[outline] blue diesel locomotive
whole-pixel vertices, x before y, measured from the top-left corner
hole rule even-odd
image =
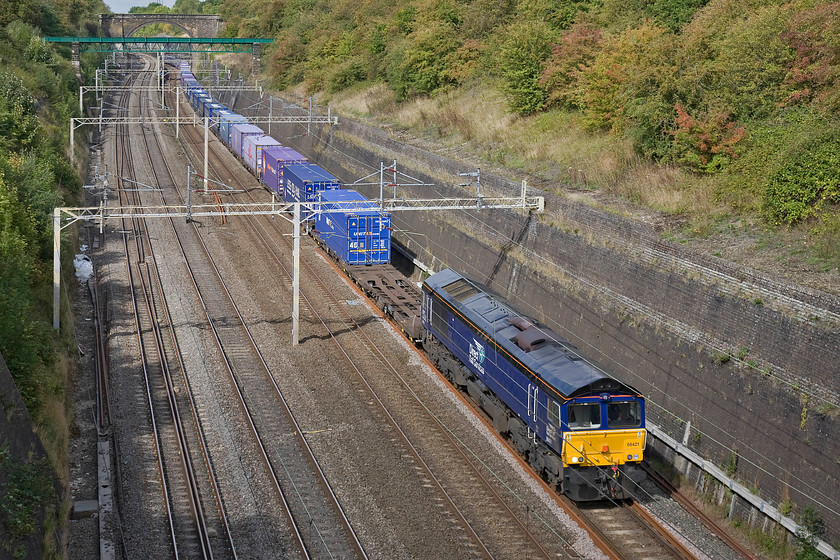
[[[469,280],[450,268],[429,276],[422,286],[422,323],[427,335],[423,343],[432,360],[452,382],[468,392],[491,418],[496,429],[510,438],[516,448],[543,477],[571,499],[577,501],[631,498],[631,490],[646,476],[640,466],[646,442],[645,401],[638,391],[598,370],[581,358],[574,346],[552,331],[518,314]]]

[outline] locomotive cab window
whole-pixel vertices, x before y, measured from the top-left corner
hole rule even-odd
[[[633,428],[641,426],[641,412],[639,402],[635,401],[626,401],[622,402],[612,402],[607,405],[608,425],[613,428]]]
[[[568,419],[568,426],[572,429],[591,429],[600,427],[601,423],[601,418],[600,403],[576,403],[568,405],[567,409]]]

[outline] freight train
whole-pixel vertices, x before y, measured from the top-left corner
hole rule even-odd
[[[407,338],[421,347],[450,382],[473,398],[494,425],[541,476],[575,502],[630,498],[636,485],[645,477],[641,464],[646,445],[645,400],[638,391],[598,370],[582,358],[577,349],[560,335],[515,311],[497,296],[450,268],[431,275],[422,283],[422,296],[409,282],[397,279],[391,260],[390,216],[355,191],[342,189],[339,180],[292,149],[284,146],[208,95],[191,73],[186,62],[179,64],[185,95],[196,113],[214,120],[214,132],[272,192],[287,202],[320,201],[327,208],[347,201],[359,203],[354,212],[322,212],[310,217],[310,234],[340,263],[345,272],[398,325]]]

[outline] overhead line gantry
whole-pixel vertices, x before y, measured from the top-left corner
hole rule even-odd
[[[376,211],[385,212],[409,211],[517,209],[544,211],[544,196],[526,196],[527,185],[523,180],[521,197],[442,198],[436,199],[385,199],[372,206],[370,201],[273,203],[236,203],[181,205],[135,206],[62,207],[54,209],[54,277],[53,326],[57,331],[60,326],[60,231],[78,221],[88,221],[98,223],[101,231],[106,220],[141,218],[183,218],[192,220],[203,217],[277,215],[290,221],[293,225],[293,277],[292,344],[297,345],[299,341],[299,304],[300,234],[303,211],[311,212],[309,219],[321,213],[340,213]]]

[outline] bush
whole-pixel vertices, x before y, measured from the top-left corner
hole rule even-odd
[[[840,148],[838,135],[824,138],[795,157],[772,177],[765,191],[764,210],[768,221],[774,225],[790,225],[820,214],[827,206],[840,203]]]
[[[591,63],[597,54],[602,44],[603,30],[590,24],[576,24],[562,34],[558,42],[552,46],[551,56],[544,63],[539,82],[548,92],[546,105],[568,108],[573,108],[579,106],[577,95],[578,81],[581,68]]]
[[[360,57],[353,57],[337,65],[328,80],[327,85],[328,92],[335,93],[356,83],[364,81],[368,78],[369,70],[369,65],[366,60]]]
[[[482,68],[481,61],[486,47],[477,40],[468,40],[462,46],[452,53],[451,53],[447,62],[447,67],[444,71],[444,77],[451,82],[458,84],[462,84],[466,83],[474,77],[479,75],[479,73]]]
[[[708,173],[719,171],[733,159],[737,157],[736,146],[746,135],[746,129],[742,126],[738,126],[730,120],[729,115],[725,113],[706,115],[700,118],[694,118],[678,103],[676,109],[677,117],[675,122],[676,127],[671,133],[674,138],[672,153],[675,160],[693,170]]]
[[[689,22],[699,8],[703,7],[709,0],[654,0],[649,5],[647,11],[657,24],[674,32],[679,31],[685,24]]]
[[[793,62],[784,84],[791,90],[788,99],[788,103],[812,102],[820,108],[835,111],[840,108],[840,92],[836,86],[840,73],[840,5],[836,2],[821,2],[812,8],[794,14],[782,37],[795,54]]]
[[[618,132],[635,128],[637,137],[637,149],[644,154],[659,151],[654,146],[664,138],[673,120],[673,109],[676,99],[678,72],[674,64],[675,38],[664,30],[648,22],[607,39],[597,56],[581,70],[577,94],[583,111],[583,124],[590,129],[612,130]]]
[[[769,6],[755,10],[745,17],[741,17],[730,23],[720,41],[713,45],[717,55],[709,64],[707,86],[709,90],[704,96],[709,106],[728,111],[737,120],[764,118],[774,113],[787,96],[783,84],[793,59],[793,52],[780,37],[787,26],[787,16],[782,7]]]
[[[387,74],[390,86],[397,94],[399,99],[403,100],[413,95],[422,94],[430,94],[450,81],[446,77],[448,57],[460,46],[455,29],[447,24],[438,22],[422,26],[408,35],[386,58],[387,64]]]
[[[546,22],[557,31],[569,28],[577,19],[580,12],[587,12],[596,4],[590,0],[521,0],[517,7],[517,11],[522,14],[527,14],[528,20]]]
[[[817,560],[825,557],[817,550],[815,546],[817,539],[822,537],[825,532],[825,527],[824,522],[818,512],[811,506],[806,506],[803,511],[800,519],[802,527],[796,536],[798,544],[798,549],[794,557],[795,560]]]
[[[540,84],[542,65],[551,53],[551,46],[558,36],[556,31],[548,24],[542,21],[520,21],[508,27],[501,38],[497,52],[490,53],[500,73],[503,91],[507,98],[510,109],[521,115],[528,115],[544,108],[548,95],[546,88]]]
[[[52,483],[49,463],[45,458],[35,461],[16,463],[9,450],[8,443],[4,443],[0,450],[0,480],[4,480],[5,484],[0,495],[0,514],[10,542],[5,543],[8,547],[13,547],[15,559],[25,554],[24,541],[37,531],[40,512],[54,502],[56,497]]]

